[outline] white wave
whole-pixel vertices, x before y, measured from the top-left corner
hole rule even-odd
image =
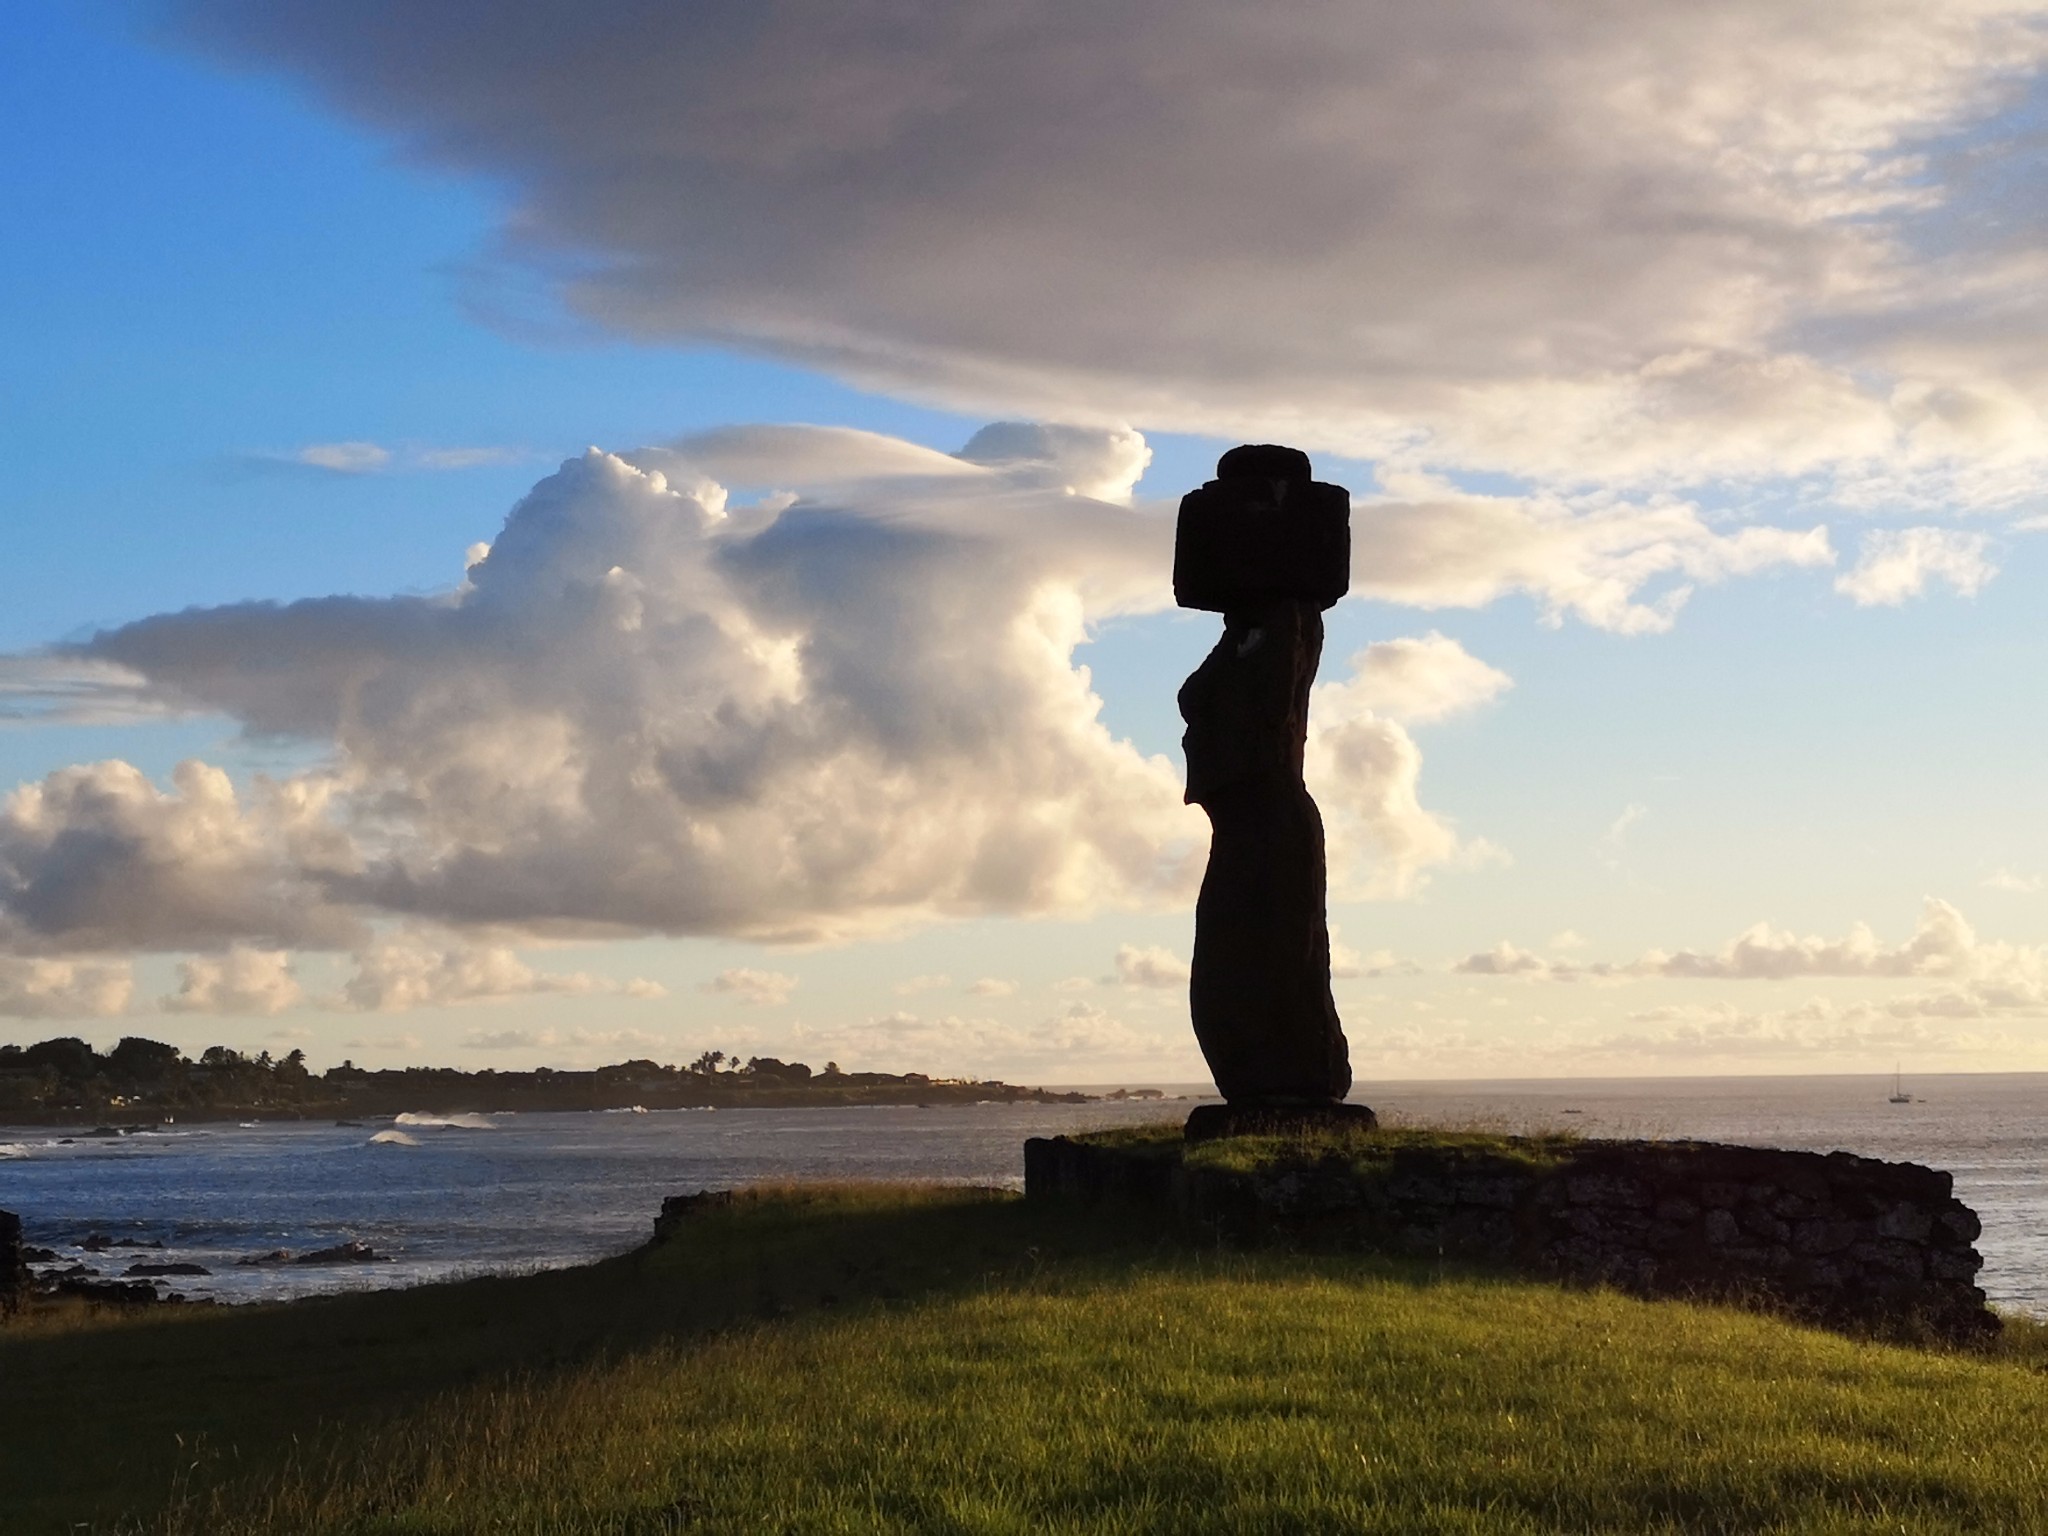
[[[446,1115],[436,1115],[405,1112],[394,1117],[394,1123],[398,1125],[425,1128],[473,1130],[491,1130],[497,1127],[489,1116],[473,1113]]]
[[[31,1155],[31,1149],[27,1144],[19,1143],[0,1143],[0,1159],[15,1159],[26,1158]]]
[[[415,1147],[420,1144],[415,1138],[401,1131],[393,1130],[379,1131],[371,1137],[367,1144],[372,1146],[385,1145]]]

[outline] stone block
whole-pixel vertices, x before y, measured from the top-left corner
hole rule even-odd
[[[1311,601],[1326,610],[1346,595],[1350,581],[1349,493],[1342,487],[1308,479],[1305,465],[1300,479],[1244,475],[1220,476],[1184,496],[1178,514],[1173,573],[1174,598],[1180,607],[1224,613],[1251,610],[1284,599]]]
[[[1916,1242],[1925,1240],[1933,1231],[1934,1219],[1928,1212],[1913,1204],[1902,1202],[1893,1205],[1878,1218],[1876,1229],[1880,1236]]]

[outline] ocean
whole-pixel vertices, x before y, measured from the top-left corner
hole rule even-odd
[[[664,1196],[778,1178],[926,1179],[1020,1187],[1025,1138],[1184,1117],[1201,1087],[1160,1084],[1178,1101],[478,1115],[409,1115],[352,1126],[297,1122],[175,1125],[115,1138],[78,1138],[77,1130],[0,1127],[0,1207],[21,1214],[29,1241],[115,1277],[136,1260],[198,1263],[212,1273],[169,1282],[188,1295],[243,1302],[572,1264],[625,1250],[645,1239]],[[1688,1138],[1822,1151],[1841,1150],[1946,1169],[1984,1223],[1982,1285],[1997,1305],[2048,1317],[2048,1074],[1942,1075],[1908,1080],[1913,1103],[1890,1104],[1891,1080],[1865,1076],[1367,1084],[1358,1095],[1388,1121],[1523,1130],[1568,1129],[1590,1136]],[[245,1265],[238,1262],[284,1248],[299,1253],[348,1241],[365,1242],[390,1261],[339,1266]],[[93,1233],[154,1247],[89,1253],[79,1246]]]

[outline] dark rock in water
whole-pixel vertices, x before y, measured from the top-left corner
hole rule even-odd
[[[46,1264],[58,1262],[61,1257],[53,1250],[32,1245],[22,1247],[21,1256],[24,1262],[35,1264]],[[0,1239],[0,1246],[4,1246],[4,1239]]]
[[[27,1257],[28,1251],[23,1241],[23,1228],[18,1214],[0,1210],[0,1310],[12,1310],[28,1285]]]
[[[172,1297],[161,1297],[148,1281],[95,1280],[64,1278],[51,1289],[50,1294],[112,1305],[148,1305],[171,1301]]]
[[[98,1276],[102,1271],[81,1263],[75,1262],[66,1268],[48,1271],[42,1278],[51,1279],[81,1278]]]
[[[121,1129],[112,1126],[102,1125],[83,1133],[84,1139],[111,1139],[120,1137],[123,1133]]]
[[[1193,1142],[1243,1135],[1309,1135],[1345,1130],[1373,1131],[1379,1127],[1375,1113],[1366,1106],[1340,1103],[1299,1106],[1254,1103],[1228,1104],[1198,1105],[1190,1114],[1184,1128],[1184,1139]]]
[[[734,1197],[730,1190],[705,1190],[666,1198],[654,1223],[654,1240],[658,1242],[670,1236],[679,1225],[693,1216],[708,1211],[730,1207]]]
[[[291,1251],[287,1249],[276,1249],[264,1254],[244,1256],[236,1261],[237,1265],[243,1267],[267,1266],[285,1264],[293,1262]]]
[[[334,1122],[336,1127],[345,1128],[364,1128],[366,1122],[350,1119],[339,1119]]]
[[[328,1248],[310,1251],[289,1261],[299,1265],[322,1265],[382,1262],[392,1262],[391,1257],[377,1253],[370,1245],[357,1240],[351,1240]]]
[[[104,1252],[115,1245],[113,1239],[102,1233],[91,1233],[78,1246],[84,1251],[92,1253]]]
[[[183,1262],[138,1262],[129,1266],[123,1273],[128,1277],[169,1276],[209,1276],[213,1272],[197,1263]]]
[[[131,1238],[115,1240],[109,1247],[150,1250],[161,1250],[166,1246],[162,1240],[144,1240]]]

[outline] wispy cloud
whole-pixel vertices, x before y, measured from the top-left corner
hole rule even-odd
[[[1877,530],[1864,534],[1858,564],[1835,580],[1835,588],[1860,606],[1895,606],[1922,595],[1931,582],[1944,583],[1960,596],[1973,596],[1998,573],[1988,556],[1989,538],[1984,533],[1932,527],[1916,527],[1897,530]]]
[[[724,970],[700,986],[701,991],[732,996],[740,1003],[753,1006],[774,1006],[784,1004],[799,984],[799,978],[780,972],[741,967]]]

